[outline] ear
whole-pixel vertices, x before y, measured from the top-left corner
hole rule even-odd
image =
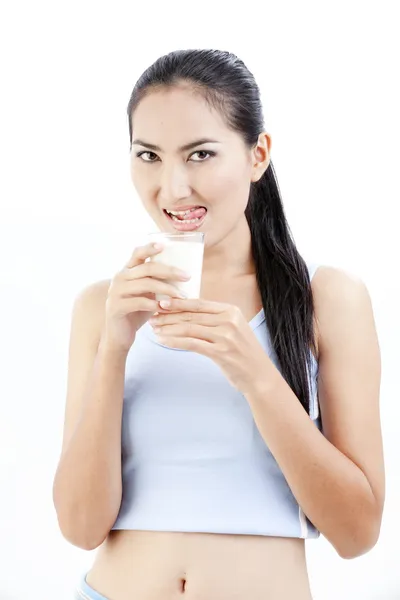
[[[257,143],[251,152],[253,152],[252,161],[253,159],[251,181],[256,183],[260,179],[267,169],[269,165],[270,161],[271,141],[271,137],[268,133],[264,132],[259,135]]]

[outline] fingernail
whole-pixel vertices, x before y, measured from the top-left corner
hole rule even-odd
[[[191,275],[185,271],[179,270],[177,272],[179,276],[180,277],[187,280],[191,279]]]
[[[157,250],[161,250],[163,249],[163,245],[159,243],[154,243],[156,244],[153,244],[154,249]]]
[[[165,309],[167,309],[171,306],[171,302],[168,300],[164,300],[160,301],[160,306]]]

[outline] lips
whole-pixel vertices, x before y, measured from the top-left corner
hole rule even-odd
[[[204,207],[200,206],[196,206],[189,209],[165,210],[170,217],[184,221],[185,220],[191,220],[203,217],[208,210]]]
[[[170,211],[164,208],[164,214],[174,228],[179,231],[193,231],[199,228],[203,223],[207,214],[207,210],[205,207],[198,206],[190,208]]]

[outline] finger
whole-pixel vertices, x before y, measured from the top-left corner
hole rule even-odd
[[[158,338],[159,342],[163,345],[173,349],[177,349],[189,351],[198,353],[211,358],[214,356],[214,345],[206,341],[198,339],[192,338],[187,338],[171,337],[163,336]]]
[[[184,298],[184,294],[175,286],[169,283],[148,277],[128,282],[126,282],[121,293],[122,297],[138,296],[150,293],[168,296],[174,299],[177,298]],[[156,309],[159,310],[159,304]]]
[[[181,270],[161,263],[153,262],[147,262],[133,267],[125,269],[125,275],[128,280],[138,279],[146,277],[152,277],[158,279],[175,281],[187,281],[190,279],[190,275]]]
[[[154,333],[162,337],[185,338],[191,338],[205,341],[209,343],[216,343],[217,337],[215,328],[208,327],[192,323],[178,323],[178,324],[159,326],[154,327]]]
[[[136,297],[134,298],[130,297],[128,298],[123,298],[119,299],[118,303],[114,312],[120,315],[126,315],[135,312],[141,311],[155,313],[158,309],[158,303],[156,300],[152,300],[145,297]]]
[[[169,312],[160,313],[156,316],[152,318],[151,323],[157,326],[163,326],[177,323],[194,322],[197,324],[210,327],[214,327],[222,323],[221,313],[216,314],[204,313],[174,312],[167,311]]]
[[[203,313],[218,314],[226,311],[229,307],[229,305],[201,299],[172,299],[169,301],[160,301],[160,307],[169,311],[177,311],[184,312]]]
[[[126,262],[125,268],[131,268],[141,264],[147,259],[160,253],[163,249],[162,244],[156,243],[156,244],[152,243],[147,245],[136,247],[131,257],[127,263]]]

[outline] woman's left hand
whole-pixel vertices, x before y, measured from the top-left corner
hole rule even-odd
[[[185,300],[171,299],[167,308],[162,301],[160,305],[164,311],[153,317],[150,322],[161,344],[172,348],[196,352],[208,357],[218,364],[232,385],[243,393],[248,392],[253,388],[256,379],[265,376],[265,371],[270,360],[239,308],[233,305],[203,300]]]

